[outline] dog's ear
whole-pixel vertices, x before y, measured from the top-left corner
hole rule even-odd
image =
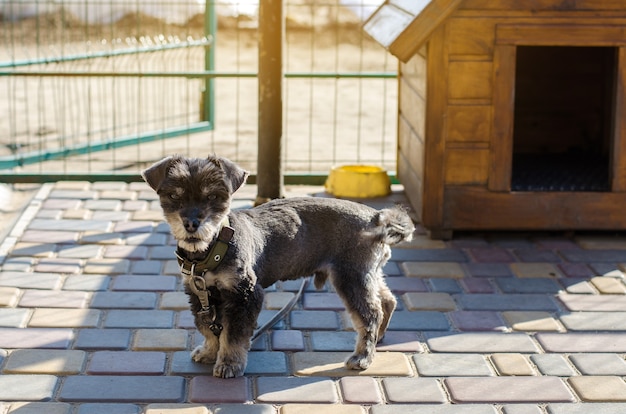
[[[243,169],[233,162],[225,158],[218,158],[214,161],[226,172],[226,176],[230,183],[231,187],[231,193],[233,193],[239,189],[245,182],[248,176],[249,176],[249,172]]]
[[[168,169],[174,160],[174,156],[169,156],[155,163],[141,173],[142,177],[151,188],[158,192],[161,185],[167,175]]]

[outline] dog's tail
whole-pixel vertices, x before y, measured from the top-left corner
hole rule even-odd
[[[404,241],[411,241],[415,227],[410,217],[403,208],[396,206],[396,207],[380,210],[376,218],[377,222],[377,227],[373,231],[369,232],[375,241],[390,245],[394,245]]]

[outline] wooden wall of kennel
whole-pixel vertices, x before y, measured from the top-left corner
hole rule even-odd
[[[470,229],[626,229],[626,3],[622,0],[433,0],[429,1],[387,0],[365,23],[364,29],[399,59],[398,175],[415,210],[421,212],[421,221],[434,237],[450,237],[453,230]],[[606,187],[600,191],[522,191],[512,188],[513,155],[517,151],[549,156],[565,148],[585,157],[589,150],[606,163]],[[544,101],[541,87],[530,93],[530,103],[525,106],[517,82],[526,85],[522,69],[517,67],[520,53],[533,52],[528,65],[536,76],[536,67],[555,68],[547,75],[548,85],[562,79],[565,85],[547,95],[544,111],[537,109]],[[559,106],[569,106],[569,102],[580,102],[564,113],[551,109],[550,100],[556,100]],[[601,112],[582,103],[596,100],[607,103]],[[541,142],[553,132],[558,137],[545,148]],[[608,56],[608,64],[585,65],[598,60],[597,56]],[[574,61],[557,67],[562,56],[574,56]],[[530,136],[529,141],[514,141],[514,136]],[[588,78],[598,79],[599,85],[586,85]],[[603,137],[592,138],[590,131]]]

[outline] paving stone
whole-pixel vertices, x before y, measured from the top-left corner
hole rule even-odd
[[[387,276],[394,276],[392,277],[400,276],[403,274],[402,273],[399,266],[397,262],[393,261],[388,261],[383,267],[383,273]]]
[[[559,282],[564,286],[567,293],[576,294],[594,294],[597,292],[588,281],[587,279],[572,278],[570,279],[560,279]]]
[[[626,261],[626,252],[623,250],[564,250],[560,252],[566,261],[572,262],[595,263],[617,263]]]
[[[169,328],[173,327],[173,312],[164,310],[114,310],[109,311],[105,320],[105,327],[110,328]]]
[[[345,308],[343,303],[339,297],[336,293],[327,293],[309,292],[304,293],[302,302],[303,304],[303,308],[307,310],[344,310]]]
[[[25,290],[18,306],[25,307],[71,308],[85,308],[89,300],[89,296],[88,292],[72,291],[32,290]]]
[[[172,310],[187,310],[189,307],[189,300],[188,295],[183,292],[164,292],[161,296],[160,304],[159,305],[159,309]]]
[[[58,252],[58,256],[62,258],[92,259],[91,258],[100,256],[102,249],[102,247],[98,245],[94,245],[80,244],[82,245],[61,246]]]
[[[280,310],[284,306],[295,296],[293,292],[270,292],[265,294],[264,299],[265,309],[271,309]]]
[[[123,211],[116,211],[94,210],[91,216],[91,220],[104,220],[112,222],[117,222],[122,221],[129,220],[131,216],[131,213]]]
[[[27,289],[57,289],[61,284],[62,278],[61,274],[51,273],[12,272],[10,271],[4,272],[0,272],[0,286],[5,287],[11,287]]]
[[[85,352],[76,350],[51,350],[29,349],[17,349],[10,354],[3,370],[4,374],[42,374],[63,375],[61,376],[79,374],[82,370],[86,357]]]
[[[170,375],[206,375],[213,376],[213,364],[203,364],[194,362],[191,358],[189,351],[178,351],[173,353],[171,360]]]
[[[79,259],[56,257],[58,258],[44,258],[40,259],[38,263],[34,268],[35,272],[50,273],[55,273],[74,274],[79,273],[81,267],[81,263]]]
[[[87,261],[83,269],[83,273],[94,274],[104,274],[108,275],[115,274],[124,274],[129,272],[130,266],[130,261],[125,259],[92,259]]]
[[[113,258],[136,259],[142,259],[147,257],[148,248],[144,246],[113,245],[109,246],[106,246],[103,257],[106,258]]]
[[[387,396],[387,400],[394,404],[400,403],[417,404],[431,403],[432,404],[441,404],[447,402],[446,396],[437,380],[429,378],[383,378],[382,383],[383,387]]]
[[[433,292],[454,293],[461,293],[463,290],[455,279],[441,278],[431,278],[427,280]]]
[[[145,210],[138,210],[133,213],[132,218],[133,221],[153,221],[157,222],[165,220],[163,214],[161,211]]]
[[[456,304],[451,296],[447,293],[415,292],[406,293],[402,296],[406,305],[407,309],[411,311],[422,310],[449,311],[456,309]]]
[[[111,222],[106,220],[73,220],[67,219],[59,220],[39,219],[35,219],[30,222],[28,228],[31,230],[54,231],[69,231],[73,232],[92,231],[106,231],[111,227]],[[43,239],[49,242],[51,240]]]
[[[549,414],[623,414],[624,410],[624,403],[587,403],[582,404],[550,404],[546,407]]]
[[[503,406],[502,411],[503,409],[503,414],[541,414],[543,413],[540,407],[535,405],[525,404],[516,404],[514,405],[507,405]]]
[[[409,277],[432,278],[450,278],[459,279],[465,276],[464,270],[459,263],[437,262],[404,262],[400,264],[405,275]]]
[[[248,357],[248,363],[245,372],[246,375],[265,375],[280,374],[285,375],[289,372],[285,353],[281,352],[272,352],[260,351],[258,352],[249,352]]]
[[[491,355],[491,359],[499,374],[503,376],[531,376],[536,374],[532,367],[524,355],[515,353],[498,353]]]
[[[405,355],[401,353],[389,352],[381,352],[377,353],[371,365],[368,369],[360,371],[346,369],[343,362],[352,354],[349,352],[298,352],[293,354],[293,365],[295,374],[299,376],[327,376],[331,377],[352,376],[409,376],[413,375],[410,365]]]
[[[609,353],[626,353],[626,333],[605,333],[601,332],[587,333],[558,333],[540,332],[534,336],[540,344],[547,352],[564,353],[580,353],[589,352],[600,353],[604,352]]]
[[[175,256],[175,247],[166,245],[161,246],[154,246],[150,247],[149,252],[150,252],[149,257],[150,259],[159,260],[173,259]]]
[[[618,294],[622,295],[626,293],[626,287],[623,283],[621,279],[610,277],[602,276],[598,276],[591,279],[591,282],[594,286],[601,294]]]
[[[98,292],[94,293],[91,302],[91,307],[99,309],[153,309],[157,302],[157,294],[148,292],[110,292]]]
[[[585,249],[614,250],[622,250],[626,249],[626,242],[622,238],[618,238],[611,236],[586,236],[577,236],[575,240],[579,246]]]
[[[41,207],[42,209],[47,210],[47,209],[54,210],[60,209],[61,210],[76,209],[80,207],[82,203],[79,199],[63,199],[49,198],[44,200]]]
[[[461,294],[454,296],[460,309],[469,310],[517,311],[531,311],[535,310],[552,311],[559,311],[558,307],[550,295],[538,294]]]
[[[506,330],[506,326],[498,312],[490,311],[455,311],[448,314],[454,325],[461,331],[501,331]]]
[[[365,408],[357,405],[324,404],[286,404],[282,406],[281,405],[280,414],[316,414],[322,412],[326,414],[366,414]]]
[[[445,404],[433,405],[424,404],[419,405],[419,409],[425,413],[432,414],[497,414],[498,412],[494,406],[490,405],[480,405],[476,404],[464,405],[453,405]],[[414,414],[416,411],[416,406],[413,404],[394,404],[390,405],[375,405],[371,407],[370,414]]]
[[[181,329],[140,329],[136,332],[133,344],[133,350],[154,351],[171,351],[187,349],[188,335],[188,331]]]
[[[0,327],[15,328],[21,328],[25,327],[27,322],[30,317],[31,313],[30,309],[1,308],[0,308]]]
[[[454,248],[438,249],[416,249],[392,248],[392,258],[394,261],[415,262],[467,262],[468,260],[467,256],[459,249]]]
[[[503,277],[512,277],[513,275],[508,264],[496,263],[468,263],[464,265],[468,274],[472,277],[480,278]]]
[[[305,348],[304,342],[304,338],[301,331],[297,330],[276,330],[271,333],[271,348],[276,351],[303,351]]]
[[[15,288],[11,287],[0,287],[0,307],[14,307],[18,302],[19,296],[21,292],[20,289]]]
[[[130,272],[135,275],[157,275],[161,273],[161,269],[163,265],[163,261],[149,260],[133,260],[131,264]]]
[[[334,382],[327,378],[309,378],[287,377],[259,377],[257,380],[257,396],[256,400],[265,403],[326,403],[331,404],[338,403],[339,400]]]
[[[622,278],[622,279],[626,277],[626,275],[623,270],[623,268],[619,263],[616,267],[615,263],[609,262],[601,262],[599,263],[590,263],[589,265],[594,272],[595,275],[598,275],[608,277]]]
[[[163,374],[165,370],[166,354],[162,352],[118,351],[94,351],[86,371],[89,375],[107,375],[111,374],[126,375],[158,375]]]
[[[505,352],[536,353],[537,349],[533,341],[528,335],[519,333],[450,333],[427,332],[425,335],[428,347],[434,352],[465,353],[482,353]]]
[[[392,331],[388,330],[385,334],[384,338],[377,344],[377,350],[382,351],[417,353],[423,352],[423,347],[416,332],[404,331]]]
[[[89,309],[74,309],[52,308],[38,308],[33,310],[33,314],[28,324],[29,327],[70,328],[90,328],[98,326],[101,316],[101,311]]]
[[[52,375],[2,375],[0,378],[0,401],[47,401],[51,400],[54,394],[58,378]]]
[[[290,313],[290,324],[293,329],[307,330],[312,329],[324,329],[335,330],[339,328],[339,323],[336,312],[330,311],[300,310],[295,310]]]
[[[555,280],[537,277],[537,278],[526,279],[510,278],[499,278],[495,279],[495,283],[503,293],[558,293],[561,289],[560,285]]]
[[[350,351],[354,350],[356,336],[354,332],[338,332],[334,331],[330,332],[320,331],[312,331],[310,335],[311,346],[313,351]]]
[[[128,233],[151,233],[153,229],[153,221],[143,221],[135,220],[137,221],[121,222],[116,222],[114,225],[113,231],[117,232]]]
[[[339,380],[339,384],[342,395],[345,402],[355,404],[379,404],[383,402],[377,382],[372,377],[344,377]]]
[[[459,283],[462,287],[465,292],[470,293],[494,293],[494,288],[490,281],[486,279],[482,278],[474,277],[467,277],[460,280],[459,279]]]
[[[69,199],[88,200],[97,197],[97,192],[84,189],[71,188],[73,189],[56,189],[51,192],[49,196],[50,198]]]
[[[71,376],[66,378],[59,393],[58,399],[62,401],[89,402],[123,402],[140,403],[163,402],[181,402],[185,395],[185,380],[181,377],[169,376],[165,377],[161,376]]]
[[[428,330],[437,331],[446,331],[450,329],[450,325],[447,318],[443,312],[433,311],[395,311],[392,317],[388,329],[390,330],[403,331],[401,330],[416,331]]]
[[[127,329],[80,329],[78,333],[74,347],[78,349],[93,350],[101,349],[114,350],[124,350],[129,347],[131,335],[131,331]]]
[[[62,288],[65,290],[92,291],[102,291],[107,289],[110,283],[111,278],[107,276],[101,275],[86,275],[82,274],[80,275],[70,276],[66,278]]]
[[[558,269],[556,265],[549,263],[513,263],[510,265],[512,271],[517,277],[522,278],[555,278],[563,276]]]
[[[36,262],[36,257],[21,257],[12,257],[5,260],[1,267],[3,271],[28,272],[33,270],[32,267]]]
[[[57,245],[53,243],[42,243],[40,238],[38,242],[25,242],[21,241],[15,244],[11,252],[12,256],[24,256],[45,257],[49,257],[57,250]],[[26,260],[32,264],[33,262],[30,257],[20,257],[16,259],[23,263]]]
[[[520,249],[514,249],[514,253],[520,261],[525,262],[543,262],[558,263],[562,261],[559,256],[550,250],[545,249],[529,248],[522,248]]]
[[[23,348],[27,348],[64,349],[68,348],[70,343],[73,338],[73,329],[49,329],[43,328],[39,329],[35,328],[30,329],[10,328],[0,328],[0,348],[12,349]]]
[[[583,278],[588,278],[593,277],[594,273],[586,264],[582,263],[560,263],[556,266],[561,272],[564,276],[568,277]]]
[[[507,311],[502,313],[504,318],[514,331],[529,331],[533,332],[542,331],[560,331],[561,328],[555,318],[548,312],[536,311]]]
[[[510,376],[508,377],[459,377],[445,378],[444,383],[448,390],[451,400],[455,403],[525,403],[574,402],[575,398],[561,379],[554,377],[518,377]]]
[[[152,233],[147,234],[145,233],[138,234],[127,234],[125,240],[127,245],[136,246],[134,245],[149,246],[163,246],[167,243],[168,235],[164,234]]]
[[[616,354],[573,354],[568,357],[582,375],[596,375],[600,376],[607,375],[611,375],[626,376],[626,362],[623,358]]]
[[[60,216],[53,216],[37,215],[36,217],[40,219],[52,219],[56,220],[67,219],[75,219],[86,220],[92,218],[92,211],[85,209],[78,208],[80,209],[76,209],[66,210],[61,212]]]
[[[560,317],[560,320],[567,329],[573,331],[626,331],[626,312],[574,312],[576,313],[565,314]]]
[[[49,414],[72,414],[72,406],[66,403],[46,402],[16,402],[11,404],[8,414],[38,414],[42,413]],[[0,409],[2,406],[0,403]]]
[[[172,403],[168,404],[164,404],[149,404],[145,409],[144,414],[149,414],[211,414],[208,408],[204,406],[200,405],[186,404],[178,404]]]
[[[615,376],[579,376],[569,378],[568,381],[575,393],[579,396],[582,401],[599,402],[622,402],[626,401],[626,384],[622,378]]]
[[[535,354],[530,356],[532,361],[543,375],[566,377],[577,375],[576,371],[572,367],[562,355],[554,354]]]
[[[495,247],[479,247],[477,248],[472,248],[468,249],[469,253],[474,259],[476,262],[491,263],[509,263],[517,261],[515,258],[507,249]]]
[[[569,311],[626,311],[626,295],[577,295],[565,293],[561,293],[557,297],[566,307]]]
[[[23,242],[40,243],[44,240],[49,244],[75,244],[79,236],[79,231],[64,231],[56,230],[52,231],[44,230],[25,230],[20,239]]]
[[[89,231],[83,233],[79,240],[80,244],[89,244],[110,245],[121,244],[123,239],[123,233],[106,232],[94,231]]]
[[[463,376],[493,376],[493,372],[490,368],[489,364],[483,356],[478,354],[434,354],[412,355],[419,375],[425,377],[440,377]]]
[[[169,291],[176,289],[177,278],[173,276],[118,276],[113,279],[113,283],[111,287],[114,290],[141,291],[150,291],[154,292]]]

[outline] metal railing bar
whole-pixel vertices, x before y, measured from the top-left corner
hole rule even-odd
[[[145,77],[168,78],[172,77],[195,78],[253,78],[259,75],[255,72],[216,72],[210,71],[188,72],[130,72],[86,71],[9,71],[0,71],[0,76],[50,77],[134,77],[138,78]],[[393,79],[397,78],[397,72],[329,72],[311,73],[293,72],[284,74],[284,78],[329,78],[339,79],[346,78],[363,79],[372,78]]]

